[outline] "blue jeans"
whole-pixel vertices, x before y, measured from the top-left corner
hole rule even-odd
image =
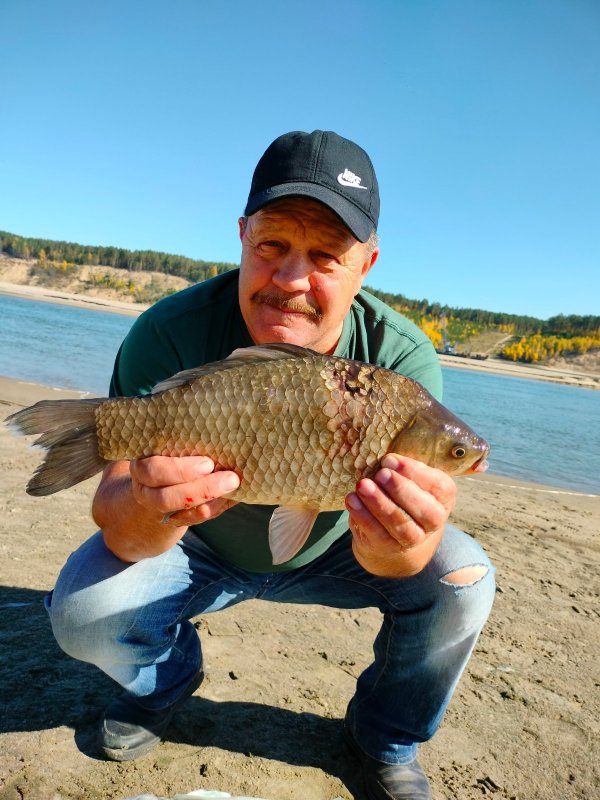
[[[379,578],[363,570],[352,555],[350,534],[345,535],[317,560],[293,571],[274,574],[251,573],[224,562],[192,532],[163,555],[130,564],[119,561],[104,545],[100,531],[69,557],[47,602],[54,634],[61,648],[75,658],[95,664],[148,708],[161,709],[183,696],[202,662],[200,640],[190,618],[229,607],[249,598],[288,603],[317,604],[346,609],[378,607],[384,620],[374,643],[374,661],[359,677],[347,721],[358,744],[369,756],[386,763],[407,763],[415,757],[418,743],[429,739],[437,728],[491,608],[495,591],[494,570],[480,546],[468,535],[448,525],[435,557],[421,573],[406,579]],[[455,570],[479,564],[487,569],[485,576],[469,585],[456,585],[443,579]]]

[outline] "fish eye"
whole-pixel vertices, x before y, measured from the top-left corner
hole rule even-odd
[[[456,459],[461,459],[465,457],[467,453],[466,447],[462,444],[457,444],[453,446],[451,453],[453,457],[458,458]]]

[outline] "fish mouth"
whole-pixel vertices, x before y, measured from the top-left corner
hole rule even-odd
[[[487,471],[489,467],[489,463],[487,460],[487,453],[479,458],[471,467],[469,471],[473,473],[483,473]]]

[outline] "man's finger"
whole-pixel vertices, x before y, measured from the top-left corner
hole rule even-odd
[[[133,478],[132,485],[135,497],[141,504],[155,509],[161,513],[165,514],[186,509],[191,509],[221,497],[238,488],[240,483],[239,477],[233,471],[222,471],[211,473],[194,481],[173,485],[154,487],[145,485]]]
[[[191,509],[184,510],[171,514],[167,523],[176,527],[184,527],[203,523],[218,516],[236,504],[236,502],[225,498],[219,498],[214,500],[210,500],[201,505]]]
[[[373,481],[369,479],[364,479],[358,482],[356,494],[363,505],[369,517],[362,513],[359,523],[363,529],[368,533],[371,529],[375,530],[375,525],[380,526],[386,531],[389,536],[404,547],[411,547],[419,543],[423,538],[425,532],[421,526],[413,519],[407,511],[393,500]]]
[[[420,488],[436,497],[442,504],[449,508],[453,506],[456,493],[456,486],[452,478],[443,472],[414,459],[393,453],[389,453],[382,459],[381,466],[390,469],[417,484]]]
[[[445,524],[453,504],[449,499],[447,505],[443,504],[435,495],[421,488],[417,483],[390,469],[384,468],[375,473],[374,481],[382,491],[389,502],[384,501],[373,508],[373,512],[383,524],[387,526],[387,519],[393,525],[397,517],[396,506],[410,517],[420,527],[426,532],[434,531]]]
[[[146,458],[131,460],[130,465],[130,471],[133,478],[148,487],[160,487],[186,483],[214,472],[215,464],[209,457],[201,456],[172,457],[168,456],[151,456]]]

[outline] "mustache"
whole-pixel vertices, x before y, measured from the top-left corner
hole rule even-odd
[[[321,311],[308,303],[270,293],[257,292],[252,298],[253,303],[266,305],[284,311],[290,311],[304,314],[312,319],[316,321],[321,319],[322,315]]]

